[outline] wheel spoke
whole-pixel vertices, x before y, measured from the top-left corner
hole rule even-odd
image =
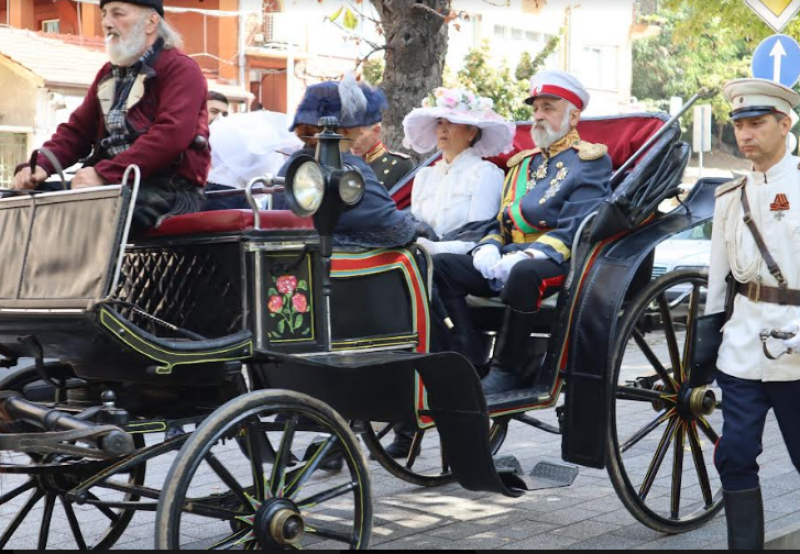
[[[248,453],[251,463],[251,469],[256,500],[263,501],[268,499],[268,495],[266,479],[264,473],[264,462],[262,456],[261,443],[259,443],[259,439],[267,438],[262,433],[256,430],[256,426],[258,423],[258,419],[247,426],[247,447]]]
[[[657,402],[667,402],[673,404],[677,404],[677,398],[675,394],[642,388],[623,386],[617,386],[617,398],[621,400],[637,401],[650,403]]]
[[[426,430],[421,430],[416,433],[411,445],[408,457],[406,463],[406,469],[412,469],[418,457],[421,452],[421,446]]]
[[[71,503],[68,502],[64,496],[59,496],[59,499],[65,512],[75,541],[79,550],[88,550],[87,546],[78,521]]]
[[[46,550],[49,539],[50,530],[56,498],[53,494],[46,496],[45,506],[40,528],[39,540],[37,549],[41,551]]]
[[[297,503],[300,509],[310,509],[331,500],[348,494],[358,488],[358,483],[354,482],[351,482],[330,490],[318,494],[303,501]]]
[[[314,527],[306,525],[305,529],[307,533],[311,534],[318,537],[327,539],[346,544],[352,544],[353,540],[352,536],[335,531]]]
[[[206,457],[206,461],[212,469],[220,478],[231,491],[243,504],[246,508],[250,506],[250,501],[244,492],[244,489],[236,479],[219,460],[213,453],[209,452]]]
[[[678,429],[675,437],[672,487],[671,500],[671,511],[672,519],[677,520],[680,518],[680,512],[682,485],[685,437],[686,432],[684,423],[681,419],[678,425]]]
[[[339,440],[337,436],[331,435],[329,439],[324,443],[320,447],[308,462],[301,468],[290,474],[289,484],[286,489],[286,498],[294,499],[317,470],[322,462],[333,447],[337,444]]]
[[[660,426],[671,418],[675,413],[675,409],[669,411],[665,410],[660,413],[654,420],[638,431],[620,447],[621,454],[624,454],[649,435]]]
[[[719,437],[710,424],[705,418],[698,418],[698,427],[715,446],[719,442]]]
[[[0,540],[0,550],[4,549],[8,542],[13,536],[21,524],[35,505],[44,497],[44,493],[40,491],[36,491],[31,497],[21,511],[17,515],[6,530]]]
[[[651,463],[644,481],[640,489],[639,494],[642,501],[646,500],[649,493],[661,467],[668,451],[672,440],[677,429],[679,420],[677,417],[671,420],[662,438],[654,458]]]
[[[671,392],[677,393],[678,388],[677,384],[674,379],[669,373],[650,346],[647,343],[643,335],[638,330],[634,329],[633,334],[634,340],[649,362],[665,386],[669,388]]]
[[[393,427],[393,424],[389,423],[377,434],[377,440],[380,441],[384,438],[386,437]]]
[[[13,500],[22,494],[36,486],[35,480],[31,479],[31,480],[12,491],[0,497],[0,506],[1,506]]]
[[[678,343],[674,325],[669,305],[665,295],[662,293],[658,299],[658,303],[666,337],[672,366],[673,374],[677,376],[677,381],[679,385],[683,383],[680,377],[681,369],[682,365]]]
[[[706,508],[710,508],[714,504],[712,491],[707,468],[705,462],[705,457],[701,446],[700,439],[697,433],[697,428],[695,423],[693,423],[688,433],[695,466],[700,484]]]
[[[92,493],[88,493],[88,498],[96,502],[93,506],[101,512],[113,523],[118,523],[119,515],[109,508],[100,504],[96,504],[102,502],[99,498]]]
[[[250,528],[245,528],[210,547],[209,550],[226,550],[238,545],[245,541],[252,531]]]
[[[691,376],[691,368],[689,365],[693,355],[691,350],[694,336],[696,330],[700,301],[700,286],[695,283],[693,289],[690,299],[689,311],[687,320],[686,337],[684,347],[683,363],[681,365],[681,383],[688,382]]]
[[[283,496],[286,483],[286,471],[290,462],[292,453],[291,449],[293,444],[298,421],[298,415],[292,415],[288,420],[285,425],[284,431],[280,446],[278,450],[271,478],[271,492],[272,496],[278,498]]]

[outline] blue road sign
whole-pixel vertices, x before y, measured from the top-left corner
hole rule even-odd
[[[772,80],[791,88],[800,80],[800,44],[794,39],[786,35],[773,35],[762,42],[755,51],[752,63],[753,77]]]

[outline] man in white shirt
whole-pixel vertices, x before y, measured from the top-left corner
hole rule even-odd
[[[723,90],[733,107],[732,116],[739,148],[754,167],[746,176],[722,186],[718,189],[712,240],[712,253],[707,313],[717,313],[726,309],[727,276],[735,280],[732,316],[724,329],[723,343],[719,353],[717,381],[723,392],[724,433],[717,446],[715,464],[721,476],[731,550],[764,548],[763,502],[759,483],[757,459],[762,452],[762,437],[768,412],[774,410],[794,465],[800,469],[800,358],[800,336],[782,342],[769,339],[767,346],[771,352],[787,352],[777,360],[763,349],[762,332],[781,331],[796,335],[800,332],[800,159],[787,150],[786,139],[792,126],[789,115],[800,103],[800,95],[778,83],[757,79],[744,79],[730,82]]]

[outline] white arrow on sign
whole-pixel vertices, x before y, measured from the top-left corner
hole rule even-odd
[[[772,50],[770,54],[774,61],[774,67],[773,80],[776,82],[781,82],[782,68],[782,58],[788,55],[785,49],[780,40],[778,40]]]

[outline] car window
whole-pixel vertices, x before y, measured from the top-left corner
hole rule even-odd
[[[711,240],[713,223],[709,222],[707,223],[683,232],[673,237],[672,240]]]

